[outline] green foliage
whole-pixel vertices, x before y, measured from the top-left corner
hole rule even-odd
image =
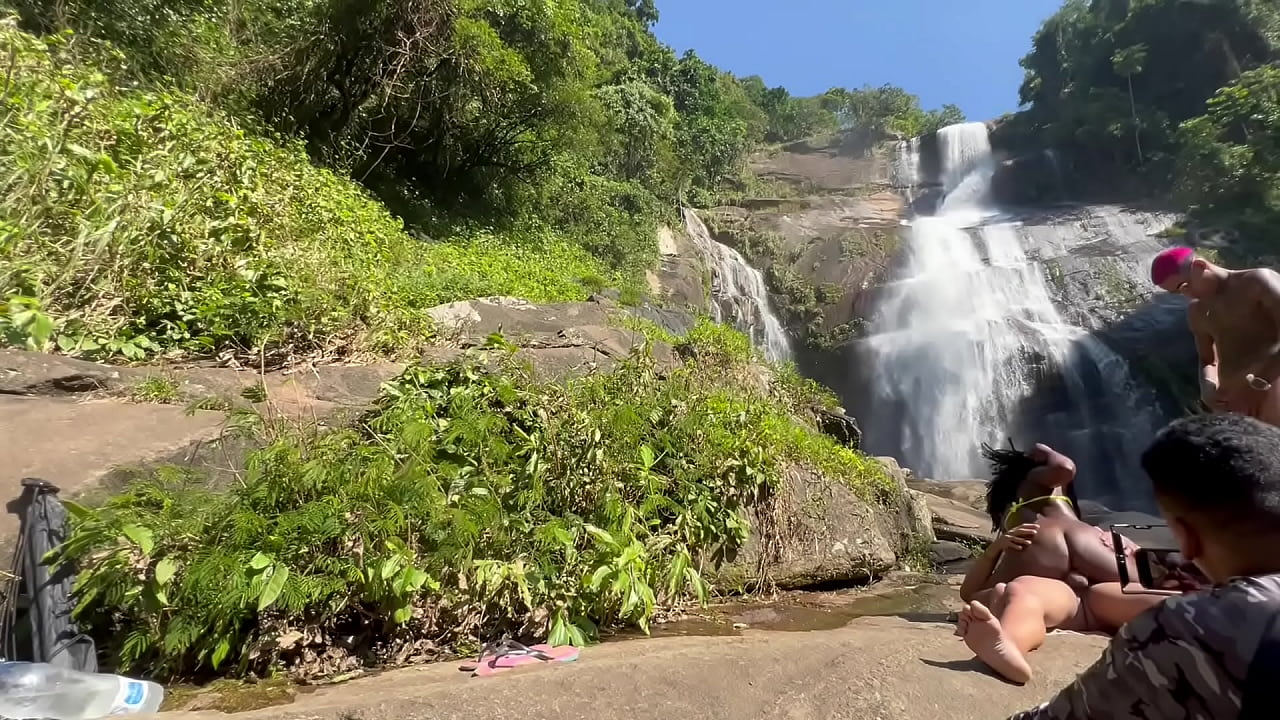
[[[596,92],[610,123],[608,138],[616,144],[605,160],[616,174],[627,180],[650,180],[657,169],[659,155],[674,138],[674,128],[677,117],[672,99],[641,80],[631,80],[620,84],[607,86]]]
[[[262,192],[310,188],[318,174],[304,168],[294,141],[317,163],[360,182],[416,232],[436,238],[499,238],[502,246],[525,247],[525,237],[562,236],[604,264],[587,272],[568,244],[555,241],[557,266],[575,274],[528,275],[536,296],[556,297],[583,276],[622,285],[632,294],[657,256],[653,233],[677,202],[703,204],[746,175],[746,155],[762,142],[783,142],[854,125],[915,135],[961,117],[954,107],[926,114],[912,95],[888,86],[810,98],[797,98],[756,78],[737,79],[688,52],[679,58],[651,33],[658,13],[650,0],[200,0],[122,2],[118,0],[14,0],[28,30],[55,34],[70,28],[88,39],[60,49],[56,64],[69,79],[102,97],[110,115],[80,118],[70,103],[41,104],[22,131],[30,142],[61,149],[62,135],[76,135],[75,145],[115,158],[109,137],[125,123],[145,116],[125,159],[136,164],[94,170],[98,177],[133,173],[142,162],[161,161],[154,185],[166,184],[170,198],[143,197],[151,207],[182,207],[182,222],[200,216],[257,249],[276,242],[276,227],[296,218],[269,213],[258,223],[244,214],[265,210],[237,173],[258,172]],[[259,343],[315,343],[338,332],[361,335],[371,300],[394,307],[390,326],[376,330],[375,348],[397,347],[426,331],[399,313],[420,310],[421,280],[376,280],[414,288],[413,296],[343,297],[341,291],[308,298],[309,313],[296,304],[306,278],[284,278],[270,261],[235,249],[213,254],[206,266],[235,266],[199,290],[184,287],[166,272],[136,290],[153,298],[150,308],[112,294],[94,310],[115,312],[113,319],[65,317],[56,334],[74,351],[96,352],[113,342],[134,358],[175,345],[211,348]],[[362,253],[316,254],[322,268],[413,265],[396,242],[359,244]],[[352,207],[324,219],[335,237],[400,235],[399,230]],[[193,165],[206,195],[232,197],[235,202],[184,202],[189,184],[169,182],[182,161]],[[96,189],[71,202],[100,209],[102,218],[123,213]],[[452,291],[484,285],[483,277],[439,278]],[[68,311],[65,302],[29,294],[55,314]],[[3,332],[29,344],[28,332],[7,322]],[[188,160],[175,160],[169,144],[180,144]],[[78,137],[87,119],[98,135]],[[191,296],[174,305],[170,287]],[[196,129],[219,126],[199,143]],[[275,139],[289,142],[289,151],[277,152]],[[130,208],[138,223],[146,208]],[[132,195],[133,183],[114,183]],[[86,68],[109,67],[105,77]],[[340,281],[348,295],[362,293]]]
[[[783,87],[767,88],[760,76],[748,76],[740,81],[745,92],[751,100],[768,118],[763,138],[768,142],[790,142],[837,130],[837,116],[822,105],[820,97],[810,98],[795,98]]]
[[[611,318],[611,322],[628,329],[641,333],[650,343],[659,342],[674,346],[680,342],[680,337],[653,321],[630,312],[622,312]]]
[[[141,380],[130,389],[129,398],[136,402],[169,404],[176,403],[180,398],[180,386],[173,378],[163,375],[151,375]]]
[[[1233,226],[1247,240],[1234,250],[1241,259],[1273,254],[1275,245],[1268,239],[1280,214],[1280,163],[1274,139],[1280,130],[1276,60],[1280,60],[1280,6],[1266,0],[1183,2],[1176,0],[1071,0],[1036,33],[1032,51],[1021,61],[1027,73],[1020,95],[1031,107],[1005,124],[1006,145],[1035,144],[1056,146],[1066,160],[1064,183],[1081,192],[1146,194],[1171,192],[1199,219]]]
[[[315,3],[303,35],[292,39],[280,71],[267,78],[254,104],[272,125],[305,138],[314,155],[378,186],[408,186],[446,208],[466,211],[477,204],[503,211],[513,210],[523,184],[542,179],[551,170],[555,156],[577,137],[584,81],[595,65],[584,41],[581,0],[552,0],[536,3],[501,0],[328,0]]]
[[[1021,61],[1026,73],[1020,97],[1030,108],[1016,119],[1021,134],[1058,148],[1071,158],[1082,181],[1114,174],[1113,170],[1145,167],[1144,178],[1156,189],[1167,187],[1174,155],[1178,153],[1176,130],[1180,123],[1204,113],[1208,98],[1242,72],[1275,59],[1274,30],[1277,14],[1274,3],[1229,1],[1187,2],[1180,0],[1070,0],[1036,32],[1031,52]]]
[[[879,133],[887,133],[907,137],[914,137],[935,131],[948,125],[964,122],[965,118],[962,111],[956,106],[948,104],[937,110],[924,111],[920,106],[918,97],[894,86],[886,85],[877,88],[869,87],[858,89],[833,88],[820,97],[822,106],[835,113],[841,126],[848,128],[859,128]]]
[[[779,486],[784,463],[806,463],[853,487],[871,501],[890,502],[895,489],[876,462],[839,446],[791,412],[833,403],[830,394],[784,367],[763,390],[748,339],[731,330],[703,322],[683,342],[690,362],[661,376],[647,356],[637,356],[616,371],[557,386],[533,382],[515,368],[474,356],[444,367],[414,367],[386,385],[377,405],[356,428],[315,435],[300,432],[284,436],[250,458],[246,479],[225,496],[202,490],[188,477],[165,471],[137,483],[96,511],[69,504],[75,527],[60,556],[80,565],[76,610],[123,672],[147,669],[165,677],[195,674],[265,672],[274,665],[293,666],[311,649],[344,647],[363,660],[387,662],[407,646],[426,638],[444,648],[464,646],[501,629],[558,642],[586,643],[601,625],[630,624],[645,628],[656,611],[691,598],[705,602],[711,592],[699,568],[704,553],[740,544],[748,534],[746,510]],[[292,628],[310,639],[282,642]]]
[[[1180,197],[1201,217],[1228,220],[1244,231],[1252,231],[1262,237],[1272,234],[1280,215],[1280,68],[1268,66],[1243,73],[1237,81],[1221,89],[1209,100],[1207,114],[1182,124],[1178,136],[1181,150],[1178,160],[1177,190]]]
[[[9,343],[73,353],[138,359],[158,350],[175,349],[203,353],[231,349],[276,348],[308,352],[341,336],[353,348],[392,351],[414,348],[430,334],[423,310],[436,304],[479,295],[510,294],[537,300],[581,299],[611,272],[577,245],[543,228],[516,229],[499,236],[482,229],[455,229],[446,242],[424,242],[409,237],[396,220],[352,183],[311,165],[304,153],[245,133],[225,117],[182,94],[120,89],[101,73],[79,66],[64,36],[40,40],[4,24],[0,36],[10,59],[7,90],[0,99],[0,189],[0,293],[7,305],[0,327]]]

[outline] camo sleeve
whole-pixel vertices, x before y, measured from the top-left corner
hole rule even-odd
[[[1205,592],[1174,597],[1131,621],[1117,635],[1096,662],[1046,704],[1011,716],[1010,720],[1168,720],[1235,717],[1240,713],[1241,689],[1257,646],[1273,614],[1272,605],[1280,594],[1280,582],[1246,579]]]

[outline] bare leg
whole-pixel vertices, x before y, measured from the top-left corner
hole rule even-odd
[[[1123,593],[1121,583],[1100,583],[1090,587],[1085,595],[1084,601],[1091,617],[1087,630],[1106,632],[1113,635],[1122,626],[1142,613],[1164,602],[1169,597],[1164,595]]]
[[[1032,671],[1023,654],[1004,630],[1000,622],[984,604],[973,600],[960,612],[960,620],[957,625],[957,632],[978,658],[1002,676],[1016,683],[1025,683],[1032,677]]]
[[[980,659],[1006,678],[1018,683],[1026,683],[1031,677],[1032,671],[1024,655],[1042,645],[1048,630],[1070,621],[1080,610],[1080,598],[1062,581],[1024,575],[1008,584],[997,608],[998,616],[980,602],[971,602],[961,613],[957,632]]]

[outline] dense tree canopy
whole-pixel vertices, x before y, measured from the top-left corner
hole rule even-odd
[[[1177,193],[1195,210],[1210,216],[1226,216],[1243,229],[1263,232],[1274,238],[1275,223],[1280,220],[1280,67],[1267,66],[1245,72],[1232,84],[1219,90],[1209,101],[1207,114],[1184,123],[1179,132],[1180,154]]]
[[[1207,100],[1246,71],[1274,60],[1279,11],[1273,2],[1261,0],[1070,0],[1035,33],[1031,51],[1021,62],[1026,72],[1020,96],[1027,109],[1016,120],[1027,137],[1034,136],[1037,142],[1065,149],[1078,165],[1108,171],[1118,168],[1141,169],[1157,184],[1168,184],[1177,150],[1178,125],[1205,113]]]
[[[799,98],[756,77],[736,78],[689,52],[679,58],[649,31],[659,15],[652,0],[550,0],[538,3],[497,0],[151,0],[124,3],[119,0],[17,0],[29,27],[49,32],[66,26],[111,42],[125,53],[128,72],[145,81],[185,86],[239,114],[251,114],[270,127],[305,140],[312,156],[365,182],[411,220],[431,215],[420,207],[484,217],[519,217],[532,213],[560,223],[559,202],[546,200],[546,187],[579,187],[645,197],[655,206],[695,189],[711,190],[741,174],[746,153],[761,142],[786,142],[855,125],[910,136],[962,118],[957,108],[924,112],[916,97],[898,88],[835,89],[819,97]]]

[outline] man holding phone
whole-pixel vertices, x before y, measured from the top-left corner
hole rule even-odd
[[[1142,456],[1142,466],[1152,481],[1158,504],[1185,561],[1193,563],[1215,586],[1210,590],[1172,597],[1126,624],[1095,663],[1045,705],[1012,716],[1010,720],[1186,720],[1195,718],[1255,720],[1280,718],[1280,468],[1280,428],[1240,414],[1212,414],[1181,419],[1164,428]]]

